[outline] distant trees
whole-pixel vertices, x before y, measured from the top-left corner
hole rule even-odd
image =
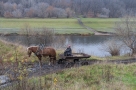
[[[123,0],[121,1],[125,4],[125,8],[126,12],[125,12],[128,16],[128,14],[132,16],[135,16],[136,14],[136,0]]]
[[[37,13],[37,16],[43,18],[47,17],[47,10],[49,7],[50,6],[46,3],[38,3],[38,5],[34,7],[35,9],[35,16]]]
[[[22,12],[18,9],[17,9],[13,11],[11,16],[17,18],[21,18],[22,16]]]
[[[0,16],[3,16],[4,12],[4,6],[3,2],[0,2]]]
[[[72,17],[76,14],[77,15],[82,15],[85,17],[98,17],[103,15],[106,17],[112,17],[110,18],[120,17],[124,16],[129,13],[130,14],[134,16],[136,15],[136,0],[0,0],[0,16],[3,17],[8,17],[6,18],[12,17],[16,18],[29,17],[49,18],[55,17],[57,18],[68,17],[66,18]]]
[[[121,17],[125,14],[124,11],[125,11],[125,7],[123,3],[117,0],[114,0],[110,1],[108,5],[110,5],[106,7],[109,7],[110,12],[109,13],[109,17],[113,18],[114,16],[116,18]]]
[[[96,15],[102,12],[102,10],[103,6],[104,8],[104,2],[103,4],[102,0],[91,0],[90,8],[93,13],[93,16],[96,17],[98,16]]]
[[[56,17],[57,18],[68,17],[66,18],[72,17],[73,13],[73,12],[70,8],[68,9],[69,8],[65,9],[59,8],[52,6],[47,3],[43,2],[37,2],[39,3],[32,2],[34,0],[30,0],[31,2],[27,3],[27,1],[26,0],[22,0],[20,4],[13,3],[7,2],[6,3],[0,2],[0,16],[2,16],[8,18],[13,18],[11,17],[15,18],[30,17],[48,18]]]
[[[74,12],[69,8],[67,8],[65,9],[67,17],[66,15],[67,18],[74,16]]]

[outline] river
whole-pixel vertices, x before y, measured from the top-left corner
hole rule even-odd
[[[59,46],[63,47],[64,49],[68,46],[66,45],[71,45],[73,52],[82,52],[90,55],[97,56],[101,57],[110,56],[110,54],[104,50],[104,46],[105,42],[106,42],[114,37],[112,36],[103,36],[99,35],[85,36],[77,36],[79,35],[74,36],[70,36],[66,35],[68,36],[62,36],[65,38],[64,41],[64,45],[61,44],[63,43],[59,43]],[[17,43],[21,44],[26,45],[25,43],[26,41],[25,36],[21,36],[15,35],[13,36],[1,36],[1,38],[7,40],[11,42],[11,41]],[[31,41],[30,44],[33,45],[34,45],[38,44],[39,40],[37,43],[34,39],[29,40]],[[63,37],[58,36],[55,36],[55,41],[60,39]]]

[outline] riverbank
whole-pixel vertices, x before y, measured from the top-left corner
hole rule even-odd
[[[108,36],[112,36],[115,35],[115,33],[108,33],[108,32],[99,32],[99,31],[96,32],[95,33],[86,33],[86,34],[72,33],[72,34],[54,34],[55,36],[92,36],[92,35],[100,35],[100,36],[103,35],[103,36],[107,36],[108,35]],[[1,36],[26,36],[26,34],[20,34],[20,33],[0,33]],[[32,35],[29,35],[29,36],[32,36]],[[33,36],[34,36],[34,35]]]
[[[125,90],[125,89],[130,90],[134,90],[136,89],[135,84],[136,84],[135,81],[136,80],[135,75],[135,66],[136,64],[126,64],[128,65],[122,64],[108,63],[104,62],[105,63],[97,63],[86,66],[82,66],[67,68],[63,68],[59,66],[59,69],[55,64],[54,68],[53,66],[43,65],[42,69],[34,68],[34,69],[32,68],[30,72],[34,73],[30,77],[24,76],[21,77],[23,78],[19,78],[19,81],[8,86],[1,88],[1,90],[11,90],[9,89],[19,90],[15,87],[17,87],[21,89],[26,88],[28,89],[33,88],[33,90],[38,90],[42,88],[43,89],[59,89],[70,90],[68,89],[75,90],[80,90],[97,89],[106,89],[110,90],[114,89]]]
[[[62,88],[62,84],[64,89],[68,88],[67,85],[68,83],[71,87],[71,89],[76,88],[70,85],[72,85],[76,86],[76,84],[75,83],[79,83],[80,85],[80,80],[79,80],[75,78],[76,77],[78,73],[77,71],[81,72],[82,71],[81,77],[80,78],[84,79],[82,84],[86,85],[87,88],[92,88],[88,86],[88,83],[91,83],[91,85],[98,86],[101,88],[102,88],[99,82],[98,84],[95,83],[96,81],[101,82],[104,80],[111,80],[106,83],[106,84],[110,85],[107,83],[112,83],[112,80],[117,80],[116,81],[116,82],[120,82],[115,78],[121,78],[123,76],[123,77],[124,79],[121,79],[121,85],[128,88],[134,87],[135,82],[133,82],[134,79],[135,81],[135,76],[130,77],[131,79],[130,83],[125,80],[129,77],[124,76],[124,73],[130,73],[128,69],[131,68],[131,72],[133,73],[135,72],[135,68],[132,72],[132,68],[136,67],[135,66],[135,64],[121,65],[123,64],[116,65],[115,62],[116,62],[115,60],[119,60],[117,62],[119,63],[123,62],[124,59],[128,57],[123,58],[123,56],[119,59],[119,57],[115,59],[115,57],[113,58],[111,62],[113,62],[115,65],[107,63],[106,59],[110,60],[110,56],[109,58],[105,57],[105,60],[102,60],[102,58],[99,58],[99,60],[92,56],[92,57],[88,59],[89,63],[94,63],[88,66],[83,67],[79,66],[78,62],[75,66],[77,67],[73,67],[69,69],[63,66],[56,65],[54,66],[50,66],[46,63],[49,61],[42,61],[43,63],[43,68],[41,72],[40,70],[39,63],[36,61],[38,61],[37,58],[33,54],[32,57],[28,59],[26,56],[26,52],[25,48],[21,48],[21,46],[20,45],[16,45],[6,42],[2,41],[1,43],[0,41],[0,46],[3,48],[0,48],[1,53],[4,57],[3,56],[1,61],[2,66],[1,69],[3,72],[3,74],[9,75],[11,80],[11,81],[15,79],[19,79],[18,83],[17,81],[17,85],[19,88],[23,88],[24,86],[23,87],[19,86],[18,85],[22,83],[25,85],[24,80],[30,87],[34,87],[36,90],[36,87],[31,84],[34,82],[39,85],[39,78],[45,78],[41,80],[45,80],[46,79],[48,83],[50,82],[54,82],[54,78],[56,78],[58,82],[57,81],[57,86],[61,87],[58,89]],[[86,68],[90,68],[92,69],[88,71],[91,73],[101,70],[102,70],[103,74],[99,72],[97,73],[91,74],[91,78],[93,77],[93,82],[90,78],[90,74],[85,73],[87,72],[82,72],[89,70]],[[100,74],[100,76],[106,75],[108,74],[105,74],[109,72],[108,70],[110,70],[110,72],[108,75],[112,75],[114,76],[111,78],[107,78],[107,76],[100,78],[102,79],[97,80],[96,78],[98,78]],[[40,82],[44,84],[41,84],[44,89],[44,87],[43,85],[47,86],[48,85],[47,83],[45,84],[45,81]],[[51,86],[45,88],[54,88],[51,83]],[[102,62],[100,61],[105,61],[101,63],[95,63],[93,62],[98,62],[97,61]],[[10,86],[6,88],[14,88],[14,90],[16,90],[14,87]],[[119,72],[120,70],[120,68],[125,72],[120,72]],[[89,81],[86,81],[85,77],[89,79]],[[73,82],[73,80],[77,82],[74,83],[70,83]],[[115,71],[118,71],[115,76]],[[19,75],[14,77],[12,75]],[[102,69],[99,69],[103,67],[105,67],[105,68]],[[116,66],[116,70],[114,71],[113,71],[115,68]],[[86,88],[82,87],[80,88],[84,89]],[[115,88],[120,88],[118,87],[112,87]],[[70,77],[74,77],[74,78],[68,78]],[[127,86],[126,87],[126,82],[127,82]],[[6,90],[10,90],[8,89],[3,89]],[[117,74],[119,73],[121,74],[119,75]],[[109,67],[111,68],[106,68],[107,67]],[[74,72],[76,72],[77,73],[72,73]],[[27,88],[28,86],[24,87]],[[29,77],[26,76],[30,75],[29,76]],[[30,81],[32,81],[33,82],[29,82]],[[62,81],[63,83],[63,84],[61,83]],[[129,84],[132,83],[134,83],[133,84]],[[95,71],[94,69],[95,66]],[[94,70],[93,72],[91,71]],[[39,77],[42,76],[44,77]],[[108,62],[110,62],[109,60]],[[18,66],[17,64],[18,62]],[[3,66],[3,70],[2,68]],[[131,73],[130,75],[132,75]],[[121,77],[119,76],[121,75]],[[96,76],[94,77],[92,76]],[[48,80],[47,78],[48,76]],[[30,80],[28,81],[26,80]],[[77,90],[79,90],[78,88]],[[114,61],[113,60],[114,58]],[[72,72],[71,71],[72,69]],[[89,77],[88,76],[89,74]],[[39,89],[39,86],[38,87]]]

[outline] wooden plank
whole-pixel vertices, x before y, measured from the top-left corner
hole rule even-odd
[[[74,59],[87,58],[91,57],[92,56],[84,53],[72,53],[72,56],[64,56],[64,54],[61,54],[60,57],[64,59]]]

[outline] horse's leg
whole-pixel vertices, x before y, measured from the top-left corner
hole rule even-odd
[[[51,56],[50,58],[49,65],[51,65]]]
[[[53,65],[55,65],[55,59],[56,58],[52,57]]]
[[[49,62],[49,65],[51,65],[51,59]]]
[[[40,56],[38,57],[39,61],[39,63],[40,69],[42,66],[41,60],[43,58]]]
[[[55,63],[56,57],[53,57],[49,56],[50,60],[49,65],[52,65],[50,64],[54,65]]]
[[[52,60],[53,62],[53,66],[55,63],[55,58],[53,56]]]
[[[49,65],[51,65],[51,56],[49,54],[50,62],[49,60]]]
[[[56,61],[55,63],[56,57],[51,57],[50,59],[52,60],[52,64],[55,65]]]

